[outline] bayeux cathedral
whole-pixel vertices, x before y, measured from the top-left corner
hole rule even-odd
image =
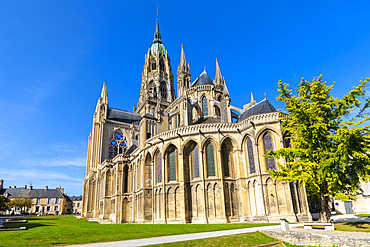
[[[145,56],[139,99],[132,112],[109,107],[107,90],[105,82],[93,116],[92,132],[88,139],[88,150],[86,176],[84,180],[82,217],[106,219],[118,223],[216,223],[239,222],[277,222],[282,216],[291,222],[311,220],[305,188],[296,183],[279,182],[274,180],[268,172],[269,169],[277,169],[277,160],[271,157],[264,157],[267,151],[282,148],[286,145],[279,123],[279,114],[266,98],[259,102],[255,101],[252,94],[250,103],[244,105],[242,109],[231,105],[230,95],[216,59],[216,73],[213,82],[205,70],[192,82],[190,68],[186,60],[184,51],[181,45],[181,58],[177,70],[177,97],[175,92],[169,54],[161,40],[157,18],[154,40]]]

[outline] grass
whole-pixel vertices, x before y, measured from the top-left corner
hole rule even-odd
[[[340,231],[344,231],[361,232],[370,232],[370,223],[352,222],[344,222],[342,223],[335,223],[335,230]],[[313,226],[313,229],[318,229],[316,230],[324,229],[324,226]],[[304,227],[300,227],[298,228],[302,228]]]
[[[144,238],[171,235],[234,229],[246,228],[259,226],[272,225],[274,224],[260,223],[262,224],[252,223],[222,224],[155,224],[100,224],[96,222],[88,222],[87,219],[78,219],[73,216],[50,216],[46,217],[29,217],[25,218],[28,222],[23,224],[11,223],[7,223],[5,227],[12,227],[25,226],[29,229],[25,231],[0,232],[0,246],[42,246],[65,245],[89,243],[114,241]]]
[[[244,247],[254,246],[271,243],[278,242],[278,240],[268,236],[260,232],[251,233],[236,235],[220,237],[211,238],[179,242],[157,245],[152,246],[165,246],[163,247],[171,246],[175,246],[186,247],[184,246],[201,247],[234,246],[246,246]],[[283,246],[282,244],[277,246]]]
[[[370,217],[370,214],[358,214],[354,216],[361,217]]]

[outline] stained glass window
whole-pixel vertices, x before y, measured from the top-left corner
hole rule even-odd
[[[268,133],[264,135],[264,140],[265,154],[267,154],[269,150],[273,150],[273,146],[272,139],[271,135]],[[275,159],[274,157],[266,157],[267,166],[267,170],[268,169],[276,170]]]
[[[169,181],[176,181],[176,150],[172,148],[168,153],[168,158],[169,176]]]
[[[248,158],[250,171],[251,175],[253,173],[255,173],[255,167],[254,158],[252,142],[250,138],[248,138],[247,142],[247,146]]]
[[[163,99],[167,99],[167,92],[166,83],[162,81],[160,85],[160,90],[161,96]]]
[[[214,151],[213,144],[210,142],[209,142],[206,147],[206,154],[207,164],[208,176],[215,176],[215,172],[214,157]]]
[[[158,183],[161,183],[162,181],[162,156],[160,152],[157,153],[157,157],[158,173]]]
[[[203,116],[208,116],[208,102],[206,97],[204,96],[202,99],[202,104]]]
[[[115,158],[114,157],[118,154],[125,153],[127,150],[126,139],[123,135],[122,132],[116,132],[111,138],[109,144],[109,159]]]
[[[226,145],[225,144],[224,142],[221,147],[222,162],[223,170],[224,174],[222,174],[226,177],[228,177],[230,176],[229,171],[229,151]]]
[[[193,156],[194,172],[194,178],[199,178],[199,158],[198,145],[196,145],[193,150]]]

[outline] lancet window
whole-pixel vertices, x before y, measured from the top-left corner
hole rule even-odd
[[[202,99],[202,106],[203,116],[208,116],[208,102],[206,97],[204,96]]]
[[[110,138],[109,145],[109,159],[110,159],[114,158],[117,154],[121,154],[126,152],[127,150],[127,143],[126,139],[123,135],[122,132],[117,132]]]
[[[196,145],[193,150],[193,154],[192,156],[193,160],[194,174],[194,178],[199,178],[199,158],[198,145]]]
[[[166,83],[162,81],[160,85],[160,91],[162,99],[167,99],[167,92]]]
[[[264,142],[265,154],[267,154],[269,150],[274,150],[273,145],[272,138],[270,134],[268,133],[267,132],[264,136]],[[273,157],[266,157],[267,169],[277,170],[276,169],[275,158]]]
[[[249,165],[250,170],[250,174],[255,173],[255,165],[254,160],[253,147],[252,142],[250,138],[248,138],[247,143],[247,149]]]
[[[162,182],[162,156],[160,152],[158,151],[156,155],[157,171],[157,182],[160,183]]]
[[[167,155],[169,172],[169,181],[176,181],[176,149],[172,147],[173,148],[170,148]]]
[[[210,176],[215,176],[215,172],[214,155],[214,148],[212,143],[210,142],[209,142],[206,147],[206,157],[207,171],[207,175]]]

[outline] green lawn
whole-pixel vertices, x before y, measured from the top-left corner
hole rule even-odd
[[[0,232],[0,246],[41,246],[64,245],[125,240],[161,236],[212,231],[234,229],[253,227],[259,226],[272,225],[272,224],[241,223],[233,224],[143,224],[100,224],[96,222],[88,222],[87,219],[78,219],[73,216],[50,216],[46,217],[27,217],[28,223],[22,224],[6,224],[7,227],[25,226],[29,229],[24,231]]]
[[[335,230],[340,231],[346,231],[363,232],[370,232],[370,223],[352,222],[344,222],[342,223],[335,223]],[[324,229],[324,226],[313,226],[313,229]],[[302,227],[301,227],[299,228],[304,228]]]
[[[363,217],[370,217],[370,214],[358,214],[354,216]]]
[[[236,235],[220,237],[211,238],[195,240],[165,244],[157,245],[152,246],[178,246],[183,247],[187,246],[202,247],[209,247],[218,246],[222,247],[227,246],[246,246],[244,247],[254,246],[271,243],[279,242],[278,240],[270,237],[260,232],[251,233]],[[284,247],[281,243],[279,246]]]

